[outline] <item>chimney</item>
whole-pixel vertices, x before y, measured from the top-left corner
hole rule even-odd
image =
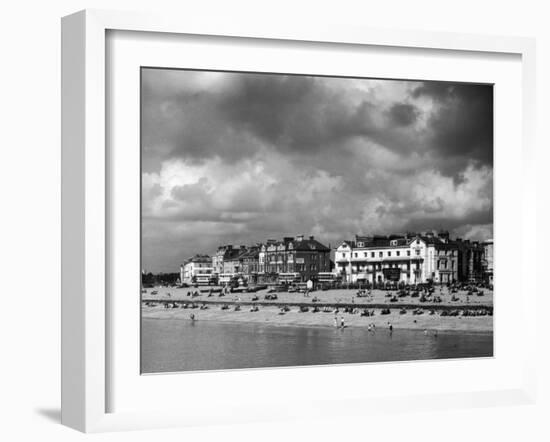
[[[309,240],[314,240],[315,239],[313,235],[311,235],[310,237],[309,235]]]
[[[298,235],[295,237],[296,241],[302,241],[304,239],[304,235]]]

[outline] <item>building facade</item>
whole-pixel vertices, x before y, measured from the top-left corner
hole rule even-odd
[[[242,273],[240,257],[246,250],[246,246],[235,247],[232,245],[223,245],[225,246],[220,246],[212,258],[212,265],[215,275]]]
[[[306,239],[302,234],[295,237],[285,237],[282,241],[268,240],[266,244],[262,244],[259,250],[258,257],[258,269],[259,279],[266,282],[304,282],[309,280],[316,281],[317,275],[321,272],[331,272],[330,248],[322,244],[312,236]]]
[[[223,261],[223,273],[228,274],[243,275],[243,263],[244,257],[248,251],[247,246],[242,245],[237,248],[232,248],[229,252],[225,254]]]
[[[212,265],[212,260],[210,256],[206,255],[195,255],[187,260],[181,267],[181,274],[180,278],[182,283],[193,284],[208,284],[213,282],[214,272]]]
[[[483,277],[484,281],[490,284],[493,284],[493,272],[494,268],[493,259],[493,240],[489,239],[483,243]]]
[[[444,284],[460,281],[480,280],[481,272],[481,250],[478,244],[460,240],[451,240],[447,232],[427,232],[422,234],[416,234],[381,236],[356,236],[355,240],[345,241],[336,249],[335,262],[336,267],[335,271],[344,281],[352,283],[361,282],[373,284],[388,283],[397,283],[414,284],[431,282]]]
[[[242,263],[242,272],[245,279],[248,283],[256,283],[258,280],[259,267],[259,263],[260,245],[250,246],[246,251],[241,257]]]

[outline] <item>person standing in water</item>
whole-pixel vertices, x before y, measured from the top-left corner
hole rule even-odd
[[[337,329],[338,325],[338,319],[336,315],[334,317],[334,325]]]
[[[341,316],[341,328],[344,328],[345,326],[344,318],[345,317]]]

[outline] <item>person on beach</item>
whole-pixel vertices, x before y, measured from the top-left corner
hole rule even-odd
[[[341,316],[341,328],[344,328],[345,326],[344,318],[345,317]]]

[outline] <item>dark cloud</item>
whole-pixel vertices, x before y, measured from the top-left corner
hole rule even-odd
[[[231,163],[252,155],[266,147],[289,155],[310,155],[326,150],[336,153],[348,141],[356,137],[364,138],[383,145],[389,149],[407,153],[422,145],[414,131],[403,132],[401,127],[412,125],[418,116],[418,111],[413,105],[405,103],[394,103],[387,112],[365,95],[351,89],[347,91],[342,87],[335,89],[329,86],[334,80],[343,86],[350,80],[262,74],[227,74],[226,86],[220,91],[203,90],[198,92],[180,91],[172,95],[154,94],[154,87],[149,82],[143,93],[142,130],[142,142],[146,149],[146,163],[155,163],[151,157],[159,156],[164,159],[172,157],[188,158],[197,161],[218,155]]]
[[[417,97],[427,96],[434,100],[438,110],[429,117],[427,139],[433,153],[438,156],[456,159],[465,158],[469,160],[476,160],[483,164],[492,166],[493,160],[493,89],[491,85],[464,84],[457,84],[430,82],[418,87],[413,91],[412,96]]]
[[[330,147],[336,149],[339,143],[355,136],[366,136],[379,130],[373,122],[372,115],[375,111],[374,106],[364,99],[357,107],[345,101],[347,97],[326,87],[326,80],[312,77],[296,76],[255,75],[243,77],[233,94],[229,93],[219,104],[226,120],[233,126],[250,132],[275,149],[285,153],[294,154],[313,153]]]
[[[144,70],[142,75],[143,239],[143,258],[146,266],[154,270],[171,270],[184,258],[195,253],[211,253],[222,243],[243,244],[300,233],[317,235],[321,241],[336,243],[357,233],[388,233],[430,229],[445,229],[470,238],[490,234],[492,227],[493,97],[492,86],[435,82],[386,81],[262,74],[208,73],[189,71]]]
[[[403,226],[404,231],[409,231],[413,232],[431,230],[431,229],[440,230],[454,231],[465,225],[477,225],[492,224],[493,218],[492,207],[485,210],[471,212],[461,217],[434,217],[422,216],[414,217],[407,221]]]
[[[420,113],[416,106],[408,103],[394,103],[390,108],[388,112],[390,117],[391,121],[399,126],[408,126],[414,123],[417,119]]]

